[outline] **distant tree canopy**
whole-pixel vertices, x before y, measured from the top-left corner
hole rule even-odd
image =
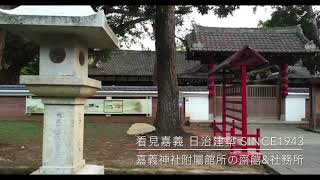
[[[280,6],[272,7],[276,10],[271,14],[271,19],[268,20],[263,22],[264,21],[259,21],[259,22],[258,26],[267,27],[275,27],[292,26],[300,24],[303,30],[305,35],[310,39],[312,39],[310,34],[311,28],[311,23],[309,22],[309,18],[305,10],[304,6],[300,6],[295,5],[291,6]],[[318,28],[320,25],[320,13],[319,11],[315,11]]]
[[[4,46],[4,49],[2,49],[0,65],[0,84],[17,84],[19,81],[19,76],[21,73],[26,74],[38,74],[39,46],[21,37],[6,31],[0,30],[0,32],[4,34],[0,40]]]
[[[277,27],[292,26],[300,24],[306,37],[310,40],[313,40],[315,44],[319,47],[320,47],[318,41],[319,43],[319,37],[315,37],[313,32],[314,28],[312,22],[312,17],[308,14],[306,10],[306,6],[300,5],[302,6],[294,5],[292,6],[273,6],[274,10],[275,10],[271,15],[271,19],[270,19],[266,21],[261,21],[259,22],[259,26],[264,27]],[[315,73],[315,72],[320,70],[320,59],[319,55],[316,56],[311,58],[305,59],[303,59],[303,65],[308,68],[308,69],[311,73]],[[315,16],[315,18],[318,28],[320,25],[320,14],[319,10],[314,12]]]

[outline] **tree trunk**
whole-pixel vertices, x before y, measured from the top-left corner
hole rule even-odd
[[[153,76],[153,85],[156,86],[158,85],[157,79],[158,81],[157,76],[157,61],[155,61],[153,69],[154,69]]]
[[[153,70],[153,85],[156,86],[157,86],[158,82],[157,81],[157,59],[154,63]],[[155,23],[155,19],[152,24],[153,32],[155,36],[156,30]]]
[[[308,5],[303,7],[305,8],[305,9],[307,13],[308,18],[312,26],[311,31],[312,40],[314,41],[315,45],[317,45],[319,48],[320,46],[319,31],[317,26],[316,17],[316,16],[313,10],[312,5]]]
[[[5,46],[5,42],[6,32],[4,30],[0,30],[0,69],[5,68],[3,67],[5,63],[4,63],[3,59]]]
[[[19,84],[19,79],[21,68],[10,68],[8,69],[0,70],[0,84],[8,85],[12,85]]]
[[[184,135],[184,132],[182,128],[181,123],[179,119],[179,109],[178,105],[179,93],[178,88],[177,77],[175,69],[176,52],[175,35],[175,6],[156,6],[156,13],[155,28],[156,28],[155,37],[156,56],[157,62],[157,77],[158,97],[158,101],[156,117],[154,123],[156,130],[156,135],[162,135],[173,136]]]

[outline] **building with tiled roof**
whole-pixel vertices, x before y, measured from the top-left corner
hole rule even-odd
[[[270,63],[274,64],[281,63],[281,61],[289,61],[290,64],[292,57],[304,57],[307,55],[314,55],[314,53],[319,52],[319,49],[310,41],[305,37],[300,26],[263,28],[230,28],[210,27],[195,25],[192,32],[186,36],[187,52],[187,59],[193,59],[197,60],[221,62],[247,45],[267,59]]]
[[[289,66],[288,65],[288,70],[289,86],[296,87],[304,87],[308,86],[310,77],[311,78],[314,77],[307,68],[303,66],[302,61],[298,61],[296,64]],[[253,80],[251,83],[256,84],[277,84],[277,82],[279,79],[279,67],[275,66],[273,66],[268,69],[269,73],[267,76],[262,78]],[[275,73],[271,73],[272,70]],[[257,78],[257,73],[256,76]]]
[[[263,57],[268,63],[253,70],[257,72],[263,72],[271,68],[277,67],[277,74],[270,82],[273,88],[277,89],[274,94],[276,98],[273,99],[273,105],[260,108],[265,112],[268,107],[275,107],[277,103],[281,104],[274,113],[273,116],[283,120],[288,118],[286,110],[286,96],[289,95],[288,84],[290,84],[290,80],[295,79],[294,83],[296,83],[300,85],[304,83],[298,81],[305,79],[305,75],[303,67],[296,67],[292,66],[301,60],[308,60],[315,56],[320,51],[318,47],[304,35],[300,25],[288,27],[248,28],[232,28],[208,27],[194,24],[192,32],[186,36],[185,41],[187,53],[186,54],[186,59],[198,61],[213,68],[207,72],[211,79],[214,79],[218,72],[212,73],[216,67],[220,67],[229,61],[230,57],[237,59],[235,61],[249,62],[257,57]],[[219,113],[215,107],[218,107],[215,95],[215,90],[209,87],[214,87],[215,82],[211,83],[208,77],[208,88],[212,95],[209,99],[211,106],[208,113],[213,117]],[[262,79],[253,77],[249,77],[252,83],[257,79],[256,83],[266,83],[266,79]],[[245,46],[257,55],[251,56],[246,54],[244,50]],[[306,103],[300,103],[302,111]],[[268,102],[263,103],[262,99],[258,102],[262,104],[267,104]],[[302,102],[307,98],[305,93]],[[309,114],[301,111],[299,114]],[[249,108],[254,109],[257,104]],[[236,66],[234,63],[230,66]],[[241,73],[247,73],[246,70]],[[247,66],[243,66],[245,70]],[[265,87],[261,84],[261,88]],[[256,109],[254,112],[260,111]]]
[[[208,60],[217,62],[221,62],[242,48],[247,45],[267,59],[272,64],[280,64],[283,62],[289,62],[289,79],[295,78],[306,79],[310,74],[303,66],[293,66],[298,58],[304,58],[308,56],[313,56],[315,52],[319,52],[315,45],[304,36],[300,26],[265,28],[231,28],[209,27],[195,25],[193,30],[186,38],[187,51],[177,51],[176,56],[176,71],[179,85],[184,86],[189,85],[206,86],[207,75],[208,69],[204,61]],[[89,76],[103,82],[103,85],[138,85],[149,86],[153,85],[154,64],[156,60],[156,55],[155,51],[142,51],[120,50],[112,52],[109,59],[97,66],[89,66]],[[215,77],[219,82],[219,74]],[[202,61],[194,61],[200,59]],[[270,81],[264,81],[267,83]]]
[[[156,59],[155,55],[155,51],[142,51],[123,50],[119,51],[113,51],[109,59],[105,62],[101,63],[98,67],[93,65],[89,66],[89,76],[102,81],[104,85],[108,86],[110,85],[135,86],[139,85],[144,86],[149,86],[153,85],[153,79],[154,63]],[[177,51],[176,58],[176,67],[179,85],[184,86],[192,85],[199,86],[206,86],[207,76],[208,69],[206,65],[200,63],[199,61],[185,60],[185,56],[186,52],[181,51]],[[298,63],[293,66],[289,66],[289,79],[303,84],[311,76],[310,72],[300,63]],[[257,80],[250,83],[263,84],[275,84],[277,80],[277,74],[272,74],[266,79]],[[220,83],[218,75],[216,78],[216,83]]]
[[[99,66],[89,66],[89,76],[93,78],[97,79],[103,82],[103,85],[153,85],[154,64],[156,61],[156,51],[144,51],[122,50],[116,50],[111,53],[110,57],[106,62],[102,62]],[[181,51],[177,51],[176,54],[176,67],[175,67],[178,78],[179,85],[206,85],[206,80],[207,76],[206,72],[202,73],[201,72],[203,68],[200,62],[195,61],[191,61],[185,60],[185,52]]]

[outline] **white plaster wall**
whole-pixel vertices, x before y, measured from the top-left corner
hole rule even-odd
[[[190,122],[208,122],[209,120],[209,109],[208,107],[209,105],[207,96],[202,96],[204,97],[186,97],[185,100],[185,115],[186,117],[190,117]]]
[[[302,118],[305,118],[305,104],[306,100],[308,97],[308,93],[289,93],[289,94],[286,98],[286,108],[285,117],[285,121],[302,121]]]

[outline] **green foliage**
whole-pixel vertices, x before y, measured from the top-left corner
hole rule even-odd
[[[41,140],[42,130],[42,124],[38,123],[25,122],[19,121],[20,122],[12,121],[14,122],[8,121],[3,121],[1,122],[0,123],[0,144],[22,144],[27,143],[31,141],[37,140]]]
[[[0,84],[14,84],[18,83],[19,74],[20,74],[21,69],[24,74],[36,74],[38,70],[37,70],[39,55],[39,47],[33,43],[19,36],[13,34],[9,32],[6,32],[4,53],[0,68]],[[22,70],[23,68],[28,66],[33,68],[27,70]]]
[[[305,36],[309,39],[313,39],[312,36],[312,25],[309,21],[309,18],[303,6],[300,6],[294,5],[292,6],[274,6],[275,11],[271,14],[271,19],[268,20],[264,22],[262,21],[259,22],[259,26],[264,27],[275,27],[294,26],[300,24]],[[311,73],[315,73],[315,72],[320,70],[320,59],[319,55],[303,59],[303,64]],[[319,28],[320,22],[320,13],[319,11],[315,11],[317,23],[317,24]]]
[[[85,131],[86,139],[93,141],[98,140],[98,141],[102,139],[103,140],[107,139],[110,140],[120,140],[128,136],[126,133],[126,131],[130,128],[130,124],[112,123],[105,124],[93,123],[85,123]]]
[[[309,19],[303,6],[300,6],[294,5],[292,6],[278,6],[274,7],[275,11],[271,14],[271,19],[268,20],[264,22],[262,21],[259,22],[259,26],[266,27],[275,27],[294,26],[300,24],[304,32],[305,36],[309,38],[310,39],[312,39],[310,33],[311,28],[311,24],[308,19]],[[315,11],[318,27],[320,24],[320,13],[319,11]]]
[[[305,13],[305,12],[302,6],[278,6],[273,8],[276,10],[271,14],[271,19],[268,20],[264,22],[260,21],[259,24],[259,26],[266,27],[274,27],[291,26],[295,25],[300,24],[303,19],[302,17]]]
[[[28,122],[24,122],[20,120],[13,121],[0,121],[0,144],[23,144],[27,143],[31,141],[41,141],[42,137],[43,128],[43,124],[41,123]],[[120,140],[128,136],[126,132],[130,126],[130,124],[124,124],[110,123],[106,124],[98,123],[86,123],[84,128],[85,132],[85,138],[90,141],[101,140]]]
[[[28,62],[26,66],[25,66],[21,69],[21,73],[19,74],[24,75],[38,75],[39,73],[39,58],[38,56],[34,58]]]
[[[137,43],[137,40],[142,38],[145,34],[144,32],[151,34],[147,23],[154,20],[155,6],[138,5],[134,6],[130,5],[120,5],[116,6],[102,5],[92,5],[93,9],[97,11],[102,9],[106,15],[107,22],[111,28],[118,37],[121,37],[122,41],[126,42],[127,48],[133,43]],[[141,28],[136,28],[138,24]]]
[[[3,60],[5,61],[5,65],[1,66],[3,67],[1,68],[8,69],[11,67],[19,66],[23,66],[27,64],[31,61],[38,58],[39,48],[40,47],[31,42],[9,32],[7,32],[5,42],[4,56]]]
[[[312,74],[314,74],[318,72],[319,70],[320,72],[320,55],[317,55],[308,59],[305,59],[303,62],[303,66],[307,68],[310,72]]]

